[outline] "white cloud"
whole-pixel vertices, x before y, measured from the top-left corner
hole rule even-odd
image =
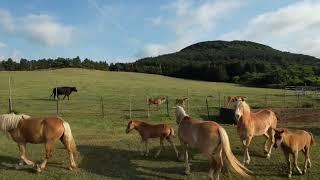
[[[16,17],[12,16],[10,12],[2,9],[0,9],[0,29],[2,28],[5,32],[10,33],[16,36],[30,39],[34,41],[50,47],[55,46],[66,46],[71,43],[73,34],[75,30],[75,28],[71,26],[64,25],[56,20],[54,17],[48,15],[42,14],[37,15],[33,14],[27,15],[28,16]]]
[[[156,17],[146,18],[146,22],[149,23],[150,23],[154,26],[158,26],[162,24],[163,22],[163,17],[162,16],[158,16]]]
[[[288,51],[292,51],[300,53],[305,53],[320,57],[320,39],[319,35],[320,29],[320,18],[319,14],[320,10],[320,2],[318,1],[307,0],[300,2],[275,10],[277,11],[269,12],[257,16],[248,22],[247,27],[241,30],[227,33],[221,36],[221,38],[229,40],[238,39],[257,41],[268,44],[276,48]]]
[[[71,42],[71,38],[73,34],[74,28],[70,26],[65,26],[56,21],[53,17],[46,15],[29,15],[27,16],[22,18],[22,23],[23,33],[25,33],[28,37],[37,41],[45,45],[52,46],[59,46],[61,45],[66,46]]]
[[[162,8],[162,9],[167,10],[174,12],[174,17],[169,17],[163,18],[158,22],[167,27],[175,34],[175,39],[173,42],[161,44],[155,43],[147,44],[143,50],[142,55],[147,56],[154,56],[166,53],[170,53],[179,50],[184,47],[198,41],[204,40],[211,36],[213,32],[218,21],[225,17],[229,13],[230,13],[235,9],[239,8],[241,5],[240,1],[232,0],[227,0],[223,1],[217,0],[206,0],[202,1],[190,0],[177,0],[171,4]]]
[[[0,48],[4,48],[8,46],[4,43],[2,42],[1,42],[0,43]]]
[[[14,22],[13,18],[9,12],[9,11],[2,9],[0,9],[0,29],[1,27],[7,32],[12,32],[14,29]]]

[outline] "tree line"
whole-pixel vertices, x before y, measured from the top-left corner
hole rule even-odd
[[[314,57],[305,55],[279,51],[267,46],[253,42],[243,41],[211,41],[194,44],[175,53],[152,57],[143,58],[131,63],[111,63],[109,64],[105,61],[95,61],[88,59],[81,60],[79,57],[71,58],[42,59],[34,60],[21,59],[20,62],[15,62],[10,58],[0,62],[0,70],[15,71],[25,70],[29,71],[41,69],[74,68],[83,68],[110,71],[122,71],[157,74],[174,77],[198,80],[221,82],[230,82],[253,86],[266,87],[282,87],[290,85],[299,85],[320,86],[320,60]]]

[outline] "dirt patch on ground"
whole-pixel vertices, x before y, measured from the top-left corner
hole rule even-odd
[[[291,109],[282,108],[280,109],[272,109],[277,115],[279,118],[279,126],[286,127],[303,127],[307,128],[314,127],[320,127],[320,109],[301,108],[297,108]]]

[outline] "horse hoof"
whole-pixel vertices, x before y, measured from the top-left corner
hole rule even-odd
[[[290,174],[288,174],[288,178],[291,178],[292,175]]]
[[[185,171],[184,174],[186,175],[190,175],[191,174],[190,171]]]
[[[270,159],[270,156],[272,155],[268,154],[267,154],[266,158],[269,159]]]

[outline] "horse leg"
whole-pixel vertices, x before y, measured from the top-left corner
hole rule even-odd
[[[297,170],[299,173],[300,174],[302,174],[302,172],[298,166],[298,162],[297,164],[298,158],[298,151],[295,151],[293,155],[294,155],[294,165]]]
[[[148,145],[148,140],[146,138],[145,143],[146,152],[145,156],[148,156],[149,152]]]
[[[215,168],[215,173],[210,177],[214,180],[219,180],[219,177],[222,170],[223,165],[222,152],[221,150],[219,153],[215,153],[212,158],[212,160],[211,169]],[[210,171],[209,172],[210,174]]]
[[[160,147],[155,156],[156,159],[159,155],[162,149],[164,149],[163,143],[163,139],[161,136],[160,141]]]
[[[287,164],[289,168],[289,172],[288,177],[291,178],[292,174],[292,168],[290,158],[290,154],[286,152],[284,152],[285,157],[287,161]]]
[[[179,154],[177,149],[176,148],[176,147],[170,138],[171,137],[168,137],[166,138],[169,143],[170,143],[174,150],[176,154],[177,158],[179,158]]]
[[[304,169],[303,173],[305,174],[307,170],[310,161],[310,167],[311,165],[309,154],[309,148],[306,146],[304,149],[303,154],[304,152],[305,158]]]
[[[248,148],[249,150],[249,146],[251,142],[252,138],[252,136],[248,136],[244,142],[243,141],[244,145],[244,149],[245,147],[244,154],[244,164],[249,164],[251,159],[250,158]]]
[[[39,172],[39,173],[47,167],[47,163],[48,161],[52,156],[53,146],[52,142],[46,142],[45,144],[45,148],[46,154],[44,159],[40,165],[37,165],[37,172]]]
[[[32,160],[27,159],[26,154],[26,144],[18,144],[20,153],[20,159],[21,159],[19,163],[19,165],[23,165],[24,162],[25,164],[34,166],[34,162],[30,161]]]
[[[66,95],[64,95],[63,100],[65,99]]]
[[[181,143],[182,147],[182,153],[184,154],[185,166],[185,173],[184,171],[185,175],[189,175],[190,173],[190,166],[188,160],[188,159],[187,144],[185,143]]]
[[[71,142],[69,141],[68,140],[65,136],[64,134],[60,139],[60,140],[64,145],[68,152],[69,159],[70,163],[69,170],[73,170],[72,169],[77,167],[75,160],[75,157],[73,156],[76,156],[76,150],[71,148],[72,146],[71,147]]]
[[[268,128],[270,129],[268,130],[269,136],[270,146],[266,157],[269,158],[270,158],[273,145],[275,141],[274,136],[275,133],[272,128]]]
[[[267,155],[268,151],[268,146],[269,140],[269,136],[266,132],[264,135],[264,136],[266,139],[264,147],[264,151]]]
[[[146,141],[143,139],[142,138],[140,148],[140,152],[141,156],[144,156],[143,143]]]

